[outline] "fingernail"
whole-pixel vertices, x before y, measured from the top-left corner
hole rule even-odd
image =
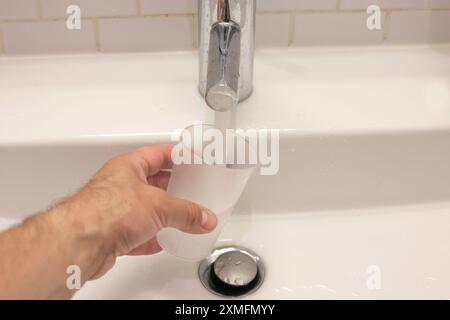
[[[202,224],[201,222],[202,227],[208,230],[211,230],[215,228],[216,224],[216,220],[217,220],[215,216],[212,212],[205,210],[206,211],[202,211]]]

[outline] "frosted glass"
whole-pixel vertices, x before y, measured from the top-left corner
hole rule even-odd
[[[181,165],[174,168],[168,189],[168,192],[177,197],[195,202],[208,208],[216,214],[218,219],[218,226],[211,234],[197,235],[188,234],[172,228],[167,228],[160,231],[157,237],[160,246],[167,252],[182,258],[192,260],[200,260],[207,256],[213,248],[224,225],[230,216],[248,181],[254,168],[240,169],[233,169],[222,166],[198,165]]]

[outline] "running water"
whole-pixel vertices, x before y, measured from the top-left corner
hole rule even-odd
[[[226,129],[234,129],[235,127],[235,116],[234,118],[235,113],[234,110],[232,111],[221,112],[215,111],[215,120],[214,118],[215,124],[214,122],[215,127],[219,129],[223,132],[224,134]]]
[[[223,136],[225,140],[224,145],[225,163],[228,165],[224,165],[227,167],[234,162],[230,157],[232,154],[231,150],[229,150],[229,145],[227,144],[226,137],[226,130],[229,129],[235,130],[235,113],[234,108],[233,110],[224,112],[221,112],[215,111],[215,124],[214,122],[215,127],[221,131]]]

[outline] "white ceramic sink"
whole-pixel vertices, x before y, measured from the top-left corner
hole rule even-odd
[[[235,116],[237,126],[243,128],[281,128],[280,173],[275,176],[254,176],[220,238],[218,245],[236,244],[246,246],[260,254],[268,271],[263,286],[249,298],[279,299],[286,298],[450,298],[450,137],[450,46],[434,47],[338,48],[258,52],[255,65],[255,91],[252,97],[239,106]],[[124,151],[144,145],[169,141],[170,133],[197,121],[212,122],[214,114],[207,109],[196,89],[196,53],[144,54],[0,58],[0,228],[14,223],[75,191],[109,158]],[[197,277],[197,264],[183,261],[163,253],[149,257],[122,257],[112,271],[102,279],[87,284],[75,298],[216,298],[202,287]],[[375,271],[382,287],[367,285]]]

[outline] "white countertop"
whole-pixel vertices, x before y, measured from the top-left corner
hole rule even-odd
[[[167,133],[176,128],[182,128],[199,120],[210,122],[213,116],[197,91],[197,52],[179,53],[105,54],[68,56],[0,57],[0,144],[59,141],[66,142],[80,138],[87,139],[105,137],[145,136],[149,134]],[[401,47],[313,49],[257,52],[255,63],[255,90],[253,96],[238,107],[236,119],[238,127],[292,129],[308,132],[324,132],[394,130],[426,130],[430,128],[450,128],[450,46],[434,47]]]

